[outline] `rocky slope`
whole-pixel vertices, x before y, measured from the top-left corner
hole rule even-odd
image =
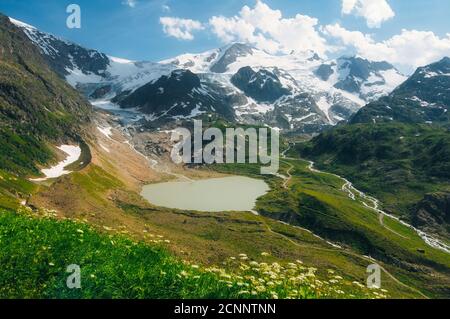
[[[139,108],[141,112],[146,113],[145,120],[153,122],[159,122],[167,120],[194,118],[206,113],[216,113],[231,121],[234,120],[234,111],[229,107],[230,101],[228,98],[224,99],[222,95],[209,84],[202,83],[199,76],[187,70],[176,70],[167,76],[163,76],[154,82],[150,82],[128,95],[123,97],[119,96],[113,100],[117,102],[124,108]],[[170,108],[166,107],[170,104]]]
[[[109,97],[113,97],[117,94],[123,92],[132,91],[149,82],[157,79],[164,74],[167,74],[176,68],[163,66],[156,63],[148,62],[135,62],[109,56],[95,50],[89,49],[47,33],[43,32],[32,26],[20,21],[10,18],[11,22],[24,31],[27,36],[38,49],[41,54],[50,67],[74,87],[89,97],[92,94],[102,98],[109,94]],[[103,88],[104,94],[99,94]],[[109,90],[104,88],[109,87]]]
[[[260,103],[273,103],[280,98],[290,93],[289,89],[284,87],[277,75],[267,70],[262,69],[256,72],[250,67],[248,66],[238,70],[238,72],[231,77],[231,83],[236,87],[242,91],[249,97]]]
[[[31,42],[21,28],[10,22],[8,18],[0,14],[0,150],[0,169],[22,173],[37,172],[35,163],[42,163],[51,158],[51,153],[46,146],[46,142],[55,141],[73,140],[77,138],[81,130],[81,125],[89,121],[91,106],[72,88],[53,72],[49,68],[38,50]]]
[[[401,83],[405,80],[405,77],[396,70],[394,66],[386,62],[373,62],[363,58],[354,56],[342,57],[332,61],[323,64],[316,69],[315,74],[323,80],[329,82],[336,88],[340,89],[358,96],[366,102],[370,102],[390,93]]]
[[[415,226],[430,231],[436,232],[444,237],[449,238],[450,236],[450,192],[437,192],[428,194],[414,207],[412,215],[412,221]]]
[[[12,23],[21,28],[30,39],[41,51],[46,62],[60,75],[64,77],[69,75],[73,71],[78,71],[87,74],[93,74],[98,76],[102,76],[105,69],[109,63],[109,58],[105,55],[94,50],[86,49],[68,41],[40,31],[37,29],[20,21],[14,19],[10,19]]]
[[[446,57],[441,60],[424,67],[418,68],[412,76],[389,95],[367,105],[351,118],[351,123],[383,122],[396,121],[411,123],[436,123],[448,122],[450,119],[449,108],[450,110],[450,92],[448,89],[450,86],[450,58]]]

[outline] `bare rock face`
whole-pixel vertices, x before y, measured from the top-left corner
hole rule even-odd
[[[170,75],[161,77],[155,82],[151,82],[141,87],[118,103],[124,108],[131,108],[138,107],[144,113],[156,119],[171,121],[180,118],[193,118],[203,114],[215,112],[230,120],[234,118],[233,112],[226,98],[218,92],[219,90],[207,84],[201,82],[200,77],[188,70],[175,70]]]
[[[234,62],[240,57],[253,54],[253,48],[248,45],[240,43],[235,43],[225,50],[221,58],[215,63],[211,66],[210,71],[217,73],[222,73],[226,72],[229,65]]]
[[[413,209],[412,222],[415,227],[435,233],[445,237],[449,238],[450,234],[450,192],[438,192],[425,195],[424,199],[419,202]]]
[[[272,103],[274,102],[284,95],[289,95],[290,91],[286,88],[284,88],[278,77],[273,73],[267,70],[260,70],[256,72],[250,67],[243,67],[231,78],[231,82],[237,87],[246,93],[246,95],[251,97],[259,102],[265,102]]]
[[[111,85],[106,85],[98,88],[90,95],[90,98],[95,99],[99,99],[103,98],[112,91],[112,89]]]

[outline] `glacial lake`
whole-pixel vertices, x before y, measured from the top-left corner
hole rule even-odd
[[[235,211],[253,211],[257,199],[269,191],[269,186],[262,180],[239,176],[232,176],[230,177],[216,178],[192,181],[178,181],[153,184],[144,186],[141,195],[153,205],[170,208],[210,212]]]

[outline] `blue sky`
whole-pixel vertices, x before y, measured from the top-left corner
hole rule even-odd
[[[8,15],[33,25],[44,31],[63,37],[90,48],[94,48],[111,55],[136,60],[159,60],[187,52],[200,52],[223,45],[229,37],[242,41],[242,31],[236,28],[225,37],[217,34],[209,23],[212,16],[220,16],[224,18],[220,27],[222,31],[226,29],[231,17],[242,18],[239,13],[246,4],[252,11],[258,5],[256,0],[226,0],[220,1],[200,0],[44,0],[1,0],[0,11]],[[430,56],[436,57],[445,54],[450,41],[450,25],[449,21],[450,1],[446,0],[263,0],[262,4],[274,12],[280,9],[283,19],[292,19],[298,14],[318,19],[314,28],[327,42],[324,54],[333,55],[349,52],[368,56],[373,59],[386,59],[395,64],[408,64],[415,66],[426,61],[409,56],[408,52],[416,48],[398,48],[400,41],[407,42],[418,41],[416,50],[427,50],[431,46],[438,48]],[[386,3],[395,15],[382,21],[378,27],[368,26],[367,12],[363,14],[356,9],[351,12],[343,15],[343,1],[356,2],[361,1],[360,5],[373,1],[381,1]],[[182,39],[164,32],[160,17],[168,17],[194,20],[202,25],[201,30],[192,31],[192,39]],[[66,8],[71,3],[79,4],[82,11],[82,29],[67,29],[65,22],[67,17]],[[394,44],[387,44],[374,56],[371,44],[381,43],[401,34],[403,30],[423,32],[415,34],[405,34]],[[277,35],[268,35],[260,30],[262,36],[267,37],[285,50],[290,49],[285,38],[279,40]],[[285,33],[295,41],[310,29],[301,31],[301,35],[291,31],[296,29],[287,29]],[[425,49],[420,43],[425,35],[431,42]],[[402,63],[402,51],[408,54],[405,58],[415,62]],[[357,36],[370,37],[367,42],[354,40]],[[294,47],[296,49],[309,44],[303,42]],[[324,35],[322,29],[334,25]],[[357,31],[362,34],[344,33]],[[329,48],[339,46],[339,50]],[[284,25],[280,19],[280,28]],[[392,48],[398,51],[394,55]],[[426,35],[424,31],[433,32]]]

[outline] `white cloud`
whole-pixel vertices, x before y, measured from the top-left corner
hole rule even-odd
[[[125,0],[121,3],[128,6],[132,8],[134,8],[136,6],[137,2],[137,0]]]
[[[160,17],[160,23],[162,24],[164,33],[170,36],[178,39],[187,40],[193,40],[194,38],[193,32],[204,29],[204,27],[201,22],[195,20],[189,19],[183,19],[175,17]]]
[[[162,11],[165,12],[170,12],[171,10],[170,6],[166,4],[162,5]]]
[[[225,43],[236,42],[246,42],[270,53],[289,53],[293,51],[299,52],[309,50],[313,51],[324,57],[327,53],[339,51],[344,54],[355,53],[372,61],[387,61],[406,71],[410,72],[415,68],[434,62],[445,56],[450,56],[450,33],[445,36],[441,37],[430,31],[405,30],[383,41],[376,41],[372,35],[363,33],[359,31],[349,31],[338,24],[321,26],[316,18],[305,15],[298,14],[293,17],[284,17],[281,11],[272,9],[262,1],[258,0],[254,7],[244,6],[238,14],[230,17],[220,16],[214,16],[209,19],[209,23],[203,24],[199,21],[170,17],[162,17],[160,21],[166,34],[179,39],[190,40],[194,38],[193,32],[207,28],[221,40]],[[351,12],[361,2],[369,3],[369,0],[343,0],[345,12]],[[385,2],[385,0],[379,0],[375,3]]]
[[[416,68],[436,61],[445,56],[450,56],[450,33],[444,37],[440,37],[429,31],[425,31],[409,30],[403,29],[401,33],[381,42],[375,41],[371,35],[364,34],[359,31],[349,31],[337,24],[324,26],[324,32],[331,37],[339,40],[342,45],[346,48],[352,48],[360,55],[371,60],[378,61],[384,60],[394,64],[412,68]]]
[[[209,20],[209,24],[214,34],[225,43],[236,41],[247,42],[252,44],[259,48],[272,53],[284,52],[313,50],[321,55],[325,55],[330,49],[325,40],[321,35],[318,29],[318,19],[299,14],[292,18],[285,18],[281,11],[271,9],[268,5],[261,1],[257,1],[256,5],[252,8],[244,5],[239,14],[231,17],[214,16]]]
[[[386,21],[394,17],[395,13],[390,6],[386,0],[342,0],[342,14],[355,14],[353,15],[364,17],[366,20],[368,27],[373,28],[379,28],[382,22]]]

